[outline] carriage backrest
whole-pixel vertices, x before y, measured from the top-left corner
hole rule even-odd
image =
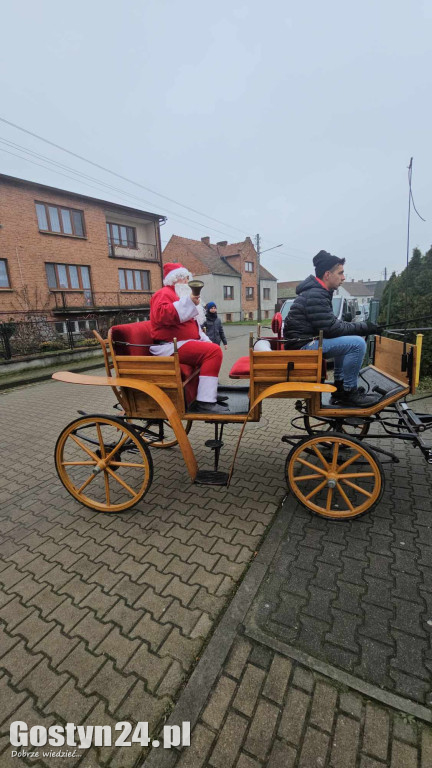
[[[285,382],[299,382],[299,393],[301,393],[301,382],[321,382],[322,368],[322,349],[314,350],[286,350],[263,352],[258,352],[250,349],[250,398],[252,402],[264,390],[274,384]]]
[[[177,353],[171,356],[159,356],[151,355],[149,347],[152,343],[149,320],[135,323],[113,326],[108,333],[108,341],[115,373],[118,377],[140,379],[148,383],[154,384],[165,392],[173,402],[179,415],[183,417],[185,408],[180,366]],[[164,418],[164,413],[151,397],[135,390],[122,388],[122,393],[127,404],[125,409],[128,414],[137,418]]]
[[[375,341],[373,362],[375,367],[384,373],[392,377],[406,386],[410,387],[411,394],[415,394],[416,387],[417,359],[417,347],[413,344],[404,343],[398,340],[382,336],[376,336]],[[404,361],[404,355],[408,356]]]

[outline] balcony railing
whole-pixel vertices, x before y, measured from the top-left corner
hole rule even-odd
[[[137,242],[135,247],[129,247],[125,245],[117,244],[112,241],[108,243],[108,255],[112,258],[119,258],[157,262],[160,260],[156,245],[142,242]]]
[[[54,290],[50,292],[50,302],[49,307],[55,311],[70,312],[77,312],[85,310],[98,310],[113,309],[135,307],[148,307],[152,293],[151,291],[140,292],[142,291],[95,292],[88,290],[80,290],[68,291]]]

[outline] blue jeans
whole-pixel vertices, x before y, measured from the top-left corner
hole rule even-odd
[[[358,374],[361,368],[366,349],[366,343],[363,337],[353,335],[334,338],[323,339],[323,358],[334,360],[334,377],[335,381],[344,380],[344,390],[356,388]],[[301,348],[307,350],[311,350],[318,349],[318,340],[315,340]]]

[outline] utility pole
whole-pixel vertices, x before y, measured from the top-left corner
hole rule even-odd
[[[257,321],[260,322],[261,320],[261,303],[260,280],[260,258],[261,254],[266,252],[277,248],[282,247],[283,244],[279,244],[270,248],[261,251],[260,246],[260,236],[258,233],[256,236],[257,268],[257,289],[258,293],[257,314]]]
[[[387,281],[387,267],[385,267],[384,270],[384,281]]]
[[[260,323],[261,321],[261,304],[260,281],[260,236],[258,233],[256,236],[257,267],[257,295],[258,299],[257,304],[257,322]]]

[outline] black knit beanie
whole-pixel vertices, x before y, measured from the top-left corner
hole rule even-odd
[[[321,278],[326,271],[330,270],[337,264],[344,264],[346,259],[341,259],[323,250],[321,250],[313,259],[313,263],[315,267],[315,273],[317,277]]]

